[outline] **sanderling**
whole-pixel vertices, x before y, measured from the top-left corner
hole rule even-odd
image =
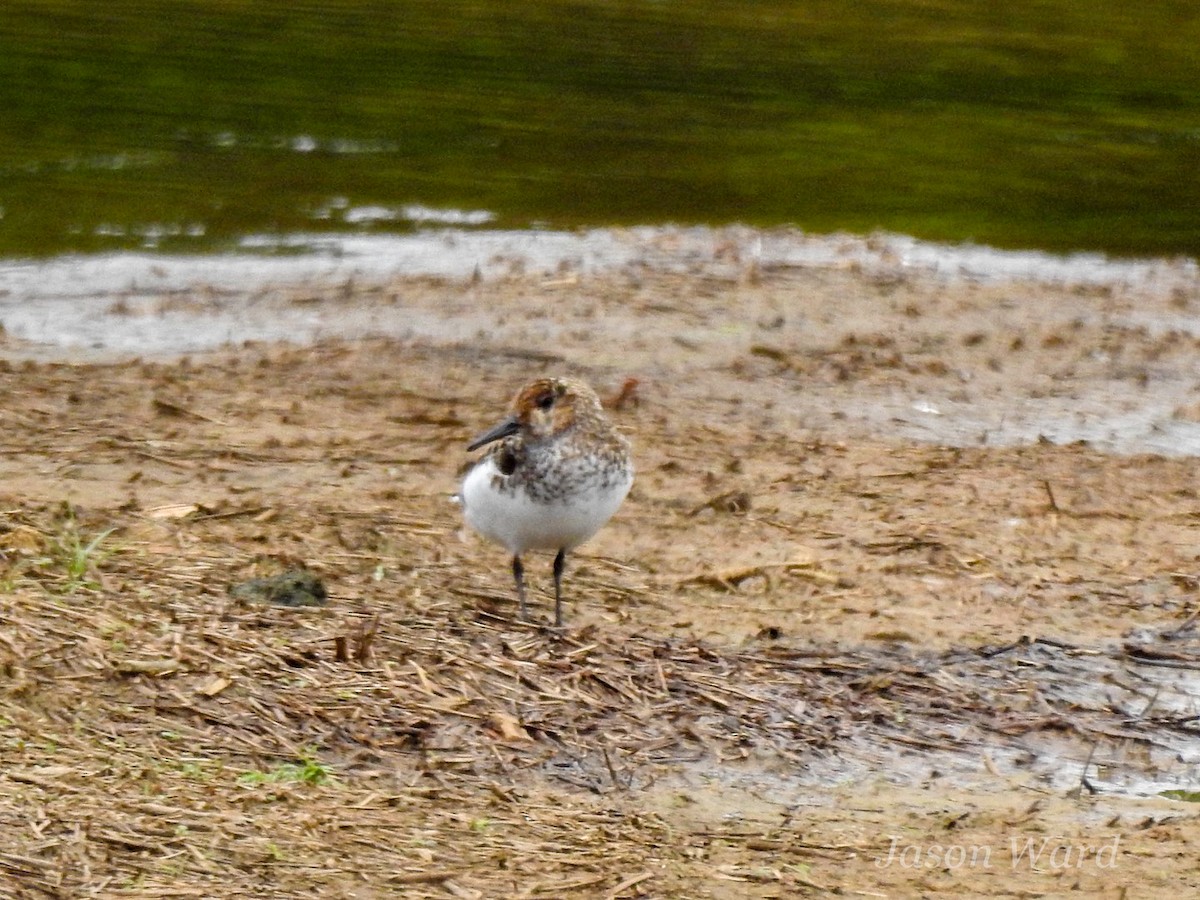
[[[469,444],[468,452],[496,442],[465,476],[460,493],[466,523],[484,536],[506,547],[511,554],[521,619],[528,619],[521,555],[530,549],[554,550],[555,625],[562,626],[561,582],[566,553],[594,535],[619,508],[634,481],[629,442],[607,421],[598,397],[587,385],[571,379],[543,378],[524,386],[514,398],[508,417]]]

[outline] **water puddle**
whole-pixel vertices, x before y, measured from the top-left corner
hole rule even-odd
[[[1145,639],[1098,649],[1041,641],[1027,642],[997,651],[954,653],[913,666],[897,660],[875,662],[867,679],[894,713],[845,724],[846,734],[825,748],[792,762],[765,752],[715,766],[710,759],[683,766],[673,783],[711,790],[715,796],[751,796],[768,806],[796,808],[831,799],[838,790],[877,785],[958,792],[1006,791],[1021,785],[1060,796],[1157,797],[1168,791],[1200,792],[1200,641],[1194,636],[1184,642],[1148,634]],[[856,699],[848,695],[847,713],[854,719]],[[795,697],[776,697],[784,707],[797,702]]]

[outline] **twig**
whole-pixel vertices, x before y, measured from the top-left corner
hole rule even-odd
[[[1200,615],[1200,606],[1197,606],[1182,624],[1170,631],[1162,633],[1165,638],[1173,638],[1178,636],[1184,631],[1190,628]]]
[[[1093,743],[1082,769],[1079,786],[1068,792],[1067,797],[1074,799],[1078,799],[1081,795],[1084,788],[1093,796],[1099,792],[1090,782],[1087,778],[1087,771],[1090,766],[1099,743]]]
[[[1048,480],[1044,479],[1041,481],[1047,495],[1051,510],[1057,513],[1061,511],[1058,505],[1052,488]]]
[[[616,900],[616,898],[630,888],[642,882],[654,877],[654,872],[647,871],[628,877],[611,890],[605,896],[606,900]]]
[[[412,885],[437,883],[444,882],[461,875],[461,872],[437,871],[433,872],[409,873],[393,875],[387,880],[394,884]]]
[[[629,785],[627,783],[623,784],[614,766],[607,746],[601,747],[602,755],[614,786],[624,789],[628,789]]]
[[[157,397],[152,400],[155,411],[160,413],[193,419],[227,427],[229,423],[210,417],[187,408],[176,402]]]

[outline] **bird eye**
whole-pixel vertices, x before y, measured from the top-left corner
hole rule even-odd
[[[554,405],[555,399],[554,395],[551,393],[545,393],[538,397],[536,401],[536,405],[539,409],[548,410]]]

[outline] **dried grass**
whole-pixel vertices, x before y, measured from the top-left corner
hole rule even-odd
[[[447,494],[470,422],[488,421],[494,397],[462,397],[471,351],[342,345],[186,366],[41,367],[14,374],[14,395],[24,397],[0,450],[13,496],[0,516],[0,865],[0,897],[380,896],[722,896],[713,884],[778,896],[838,888],[837,868],[868,849],[860,843],[807,841],[789,822],[687,826],[644,808],[641,798],[682,773],[791,779],[849,758],[876,770],[946,754],[980,767],[996,747],[1064,764],[1047,739],[1069,733],[1075,747],[1127,747],[1167,753],[1197,741],[1195,710],[1181,691],[1170,705],[1149,672],[1200,667],[1191,621],[1195,585],[1121,548],[1131,528],[1154,546],[1183,546],[1195,519],[1185,503],[1166,509],[1138,483],[1191,484],[1187,465],[1153,460],[1111,461],[1078,449],[962,452],[918,447],[863,448],[797,443],[789,433],[707,425],[700,404],[681,414],[639,387],[639,484],[611,537],[637,552],[576,556],[567,578],[573,626],[562,635],[517,622],[500,555],[461,544]],[[927,631],[893,614],[900,604],[933,621],[1004,612],[989,628],[1038,636],[1063,611],[1099,622],[1097,611],[1160,624],[1136,640],[1027,641],[1002,648],[926,649]],[[227,594],[231,582],[305,563],[329,584],[328,608],[289,609],[250,605]],[[1000,542],[978,496],[1025,517],[1028,528]],[[1027,468],[1063,472],[1051,504]],[[73,569],[62,553],[116,529]],[[517,359],[492,378],[499,398],[529,360]],[[745,493],[754,503],[708,502]],[[828,635],[853,636],[849,652]],[[46,501],[69,494],[74,508]]]
[[[632,814],[623,799],[682,766],[734,767],[747,758],[768,756],[793,769],[869,740],[925,750],[967,752],[1004,738],[1069,727],[1084,738],[1169,743],[1172,736],[1196,739],[1196,718],[1177,713],[1131,716],[1102,703],[1087,706],[1063,684],[1044,713],[1030,713],[1026,692],[1037,667],[1072,673],[1079,687],[1105,668],[1112,677],[1139,678],[1118,647],[1102,657],[1044,643],[915,660],[907,654],[842,657],[826,651],[767,646],[744,651],[638,633],[611,635],[594,626],[560,634],[510,621],[453,568],[413,566],[409,599],[397,602],[392,586],[346,575],[359,597],[317,611],[246,605],[222,590],[228,560],[209,552],[205,533],[228,524],[201,513],[173,522],[188,553],[150,560],[148,545],[127,539],[102,567],[103,586],[69,585],[36,558],[68,524],[53,510],[7,514],[2,531],[26,552],[10,551],[2,633],[0,864],[29,896],[371,895],[403,889],[406,896],[622,896],[651,884],[671,884],[672,829],[657,816]],[[767,852],[785,843],[777,833],[726,834]],[[314,784],[286,774],[302,759],[330,778]],[[1200,665],[1195,645],[1174,641],[1171,652],[1190,667]],[[411,525],[381,517],[372,528],[396,540]],[[590,596],[606,591],[605,581],[584,574],[575,588]],[[324,564],[352,572],[359,561],[328,552]],[[128,513],[118,533],[129,536],[145,524]],[[767,880],[797,886],[804,880],[798,869]]]

